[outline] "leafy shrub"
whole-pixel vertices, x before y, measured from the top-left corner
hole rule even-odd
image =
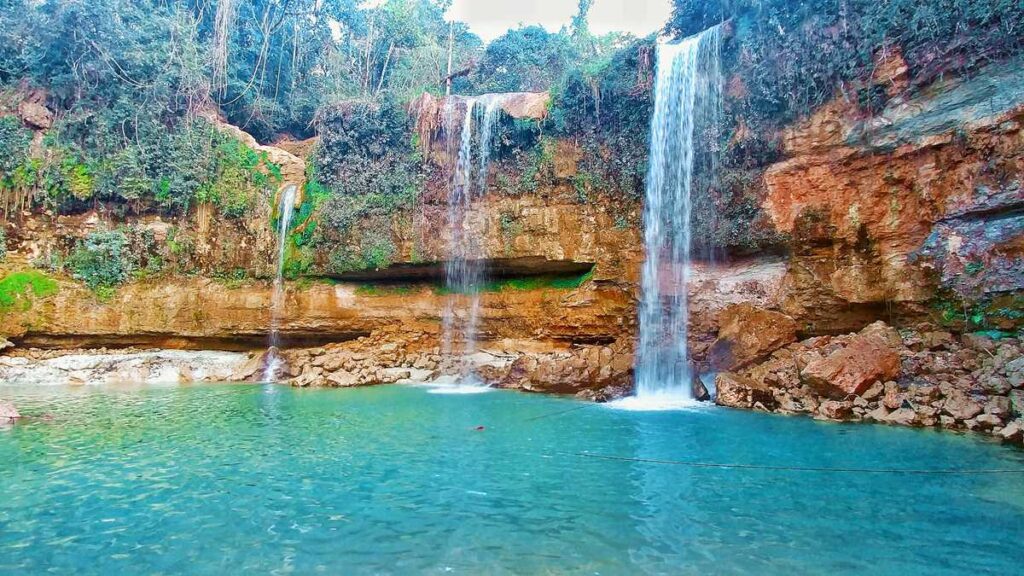
[[[82,281],[91,289],[110,288],[127,282],[138,267],[138,263],[129,250],[128,237],[121,231],[100,231],[91,233],[76,245],[68,257],[66,264],[75,279]]]

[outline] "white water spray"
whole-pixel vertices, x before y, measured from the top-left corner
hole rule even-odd
[[[654,109],[651,125],[650,153],[644,204],[644,236],[646,257],[643,265],[639,317],[640,332],[636,363],[637,392],[634,404],[671,406],[692,402],[692,374],[687,351],[688,321],[688,300],[687,287],[690,274],[692,244],[691,233],[692,191],[696,156],[714,151],[696,150],[695,141],[709,134],[714,137],[721,101],[720,26],[673,44],[660,44],[657,49],[657,72]]]
[[[279,326],[285,295],[283,277],[283,273],[286,251],[287,236],[294,209],[297,187],[293,185],[288,185],[281,192],[278,209],[279,215],[277,269],[273,287],[271,306],[271,322],[269,338],[269,348],[263,380],[269,382],[276,380],[280,362],[277,352],[280,343]]]

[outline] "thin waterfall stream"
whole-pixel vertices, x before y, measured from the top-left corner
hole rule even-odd
[[[271,301],[270,318],[269,346],[263,378],[264,381],[271,382],[277,380],[277,372],[280,366],[280,360],[277,354],[280,342],[280,321],[283,311],[285,294],[283,276],[287,244],[287,235],[293,214],[297,189],[296,185],[288,185],[281,191],[278,208],[278,243],[276,275],[274,281]]]
[[[484,256],[478,234],[482,231],[473,229],[473,201],[486,193],[493,131],[504,100],[502,94],[487,94],[478,97],[450,98],[446,104],[444,116],[449,145],[449,157],[454,159],[448,198],[449,247],[445,267],[446,287],[449,293],[443,314],[442,331],[442,354],[459,369],[458,384],[480,386],[467,360],[476,351],[480,310],[480,290],[485,279]],[[459,135],[457,152],[454,147],[456,131]],[[460,115],[459,105],[465,106]]]
[[[694,378],[687,349],[689,305],[687,288],[690,276],[692,251],[691,224],[695,170],[705,165],[698,159],[709,157],[714,151],[697,149],[702,135],[713,134],[720,109],[722,81],[719,60],[721,29],[717,26],[678,42],[658,44],[654,110],[651,123],[649,163],[644,200],[644,234],[645,256],[642,273],[639,319],[639,340],[636,357],[636,396],[633,400],[643,405],[669,407],[694,401],[691,382]]]

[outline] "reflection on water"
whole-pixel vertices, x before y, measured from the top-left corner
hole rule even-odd
[[[663,574],[774,573],[1014,573],[1019,565],[1024,523],[1020,475],[920,476],[694,468],[682,465],[580,457],[582,453],[648,460],[719,462],[827,467],[1024,469],[1021,451],[968,437],[915,430],[835,424],[707,408],[694,411],[630,412],[554,398],[503,392],[462,396],[430,394],[427,389],[397,386],[350,390],[300,390],[274,386],[215,385],[167,388],[112,388],[0,387],[0,397],[13,400],[30,419],[0,435],[0,573],[228,573],[257,572],[534,574],[539,573]]]

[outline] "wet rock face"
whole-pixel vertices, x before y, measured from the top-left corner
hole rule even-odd
[[[718,374],[718,405],[791,414],[806,414],[819,419],[872,422],[897,425],[977,431],[1020,444],[1024,419],[1024,344],[1017,338],[990,340],[978,334],[959,337],[927,327],[897,332],[880,321],[855,334],[809,338],[776,351],[767,361],[736,371]]]

